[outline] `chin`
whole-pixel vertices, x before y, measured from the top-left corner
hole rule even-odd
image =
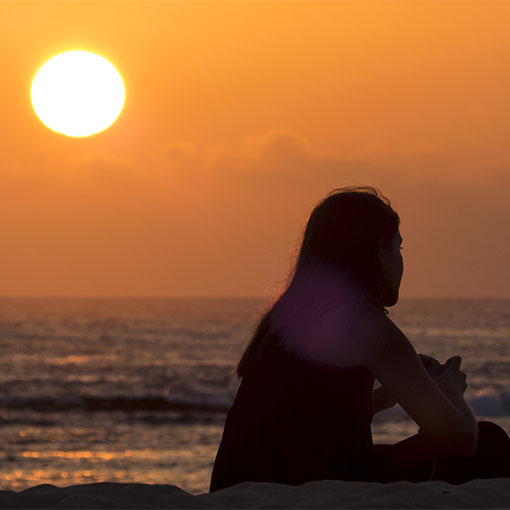
[[[393,295],[389,296],[386,296],[386,297],[383,304],[385,305],[383,306],[389,307],[393,306],[397,303],[399,298],[399,294],[398,290],[395,292],[391,294]]]

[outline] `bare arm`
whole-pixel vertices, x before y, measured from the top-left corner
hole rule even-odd
[[[374,410],[374,415],[381,411],[392,407],[396,405],[397,403],[388,393],[383,386],[379,386],[373,390]],[[430,356],[422,354],[417,354],[425,368],[426,367],[437,366],[441,363],[436,359]]]
[[[476,448],[478,436],[478,427],[476,419],[463,396],[464,374],[458,370],[461,358],[457,358],[438,380],[436,384],[427,372],[412,345],[400,329],[387,316],[379,315],[361,323],[359,343],[363,346],[363,362],[392,398],[394,398],[419,426],[421,431],[431,439],[443,454],[465,457],[471,456]]]

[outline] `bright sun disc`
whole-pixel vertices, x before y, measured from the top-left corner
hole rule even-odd
[[[33,107],[40,120],[53,131],[73,137],[86,137],[104,130],[114,122],[123,108],[125,97],[125,90],[122,78],[113,65],[101,56],[85,51],[71,51],[54,56],[39,69],[32,83],[31,98]]]

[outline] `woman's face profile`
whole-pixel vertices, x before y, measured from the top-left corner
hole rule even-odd
[[[397,303],[399,295],[399,289],[403,272],[403,258],[401,252],[401,248],[402,238],[398,229],[390,243],[382,239],[379,249],[379,257],[381,268],[381,276],[383,284],[383,306],[392,306]]]

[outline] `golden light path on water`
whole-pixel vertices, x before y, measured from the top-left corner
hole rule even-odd
[[[39,484],[52,484],[60,487],[79,484],[107,482],[124,483],[169,484],[177,485],[191,493],[202,493],[208,485],[212,464],[221,435],[221,427],[217,425],[187,425],[165,424],[149,434],[140,433],[139,438],[147,447],[131,449],[126,441],[115,441],[122,432],[122,426],[117,431],[97,442],[97,448],[72,448],[87,441],[85,428],[71,427],[48,427],[46,441],[35,441],[35,429],[23,428],[12,435],[11,443],[15,447],[8,452],[0,451],[0,488],[19,491]],[[204,439],[206,444],[197,444],[197,437]]]

